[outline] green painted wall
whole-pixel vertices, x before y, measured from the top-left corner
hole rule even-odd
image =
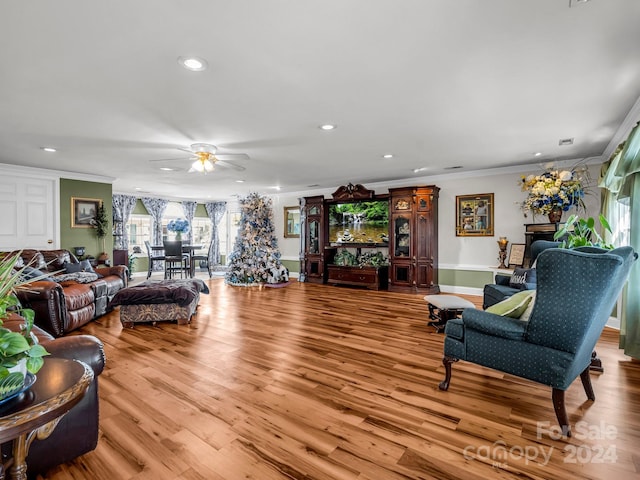
[[[140,199],[138,199],[134,208],[131,214],[150,215]]]
[[[60,246],[73,252],[73,247],[84,246],[86,250],[86,255],[98,256],[102,251],[102,241],[98,239],[93,228],[71,228],[71,202],[73,197],[96,199],[102,200],[109,223],[109,232],[112,226],[112,184],[66,179],[62,178],[60,182]],[[113,238],[109,233],[105,238],[105,251],[109,253],[109,258],[112,258]]]
[[[447,285],[463,287],[482,288],[487,284],[493,283],[493,272],[489,271],[453,270],[455,269],[440,269],[438,272],[438,283],[441,285]]]
[[[300,262],[299,261],[291,260],[282,260],[282,264],[288,269],[290,273],[299,273]]]

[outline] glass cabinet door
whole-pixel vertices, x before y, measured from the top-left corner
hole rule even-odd
[[[308,252],[311,254],[319,254],[319,221],[310,221],[308,225],[309,225],[309,247]]]
[[[399,257],[406,257],[410,256],[411,233],[410,228],[410,221],[409,217],[401,216],[396,216],[393,221],[394,243],[394,256]]]

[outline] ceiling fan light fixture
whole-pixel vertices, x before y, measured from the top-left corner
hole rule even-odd
[[[194,172],[202,173],[206,174],[213,171],[214,167],[213,163],[208,159],[198,158],[191,166],[190,172]]]

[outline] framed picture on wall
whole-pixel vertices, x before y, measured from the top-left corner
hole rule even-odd
[[[512,244],[511,247],[508,263],[509,267],[522,267],[524,262],[525,252],[525,244]]]
[[[93,222],[96,216],[98,208],[102,203],[102,199],[96,199],[73,197],[71,199],[71,228],[93,228]]]
[[[456,236],[494,236],[494,193],[487,193],[485,194],[480,194],[456,196]]]

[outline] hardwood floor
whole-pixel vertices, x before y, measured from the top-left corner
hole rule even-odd
[[[427,308],[422,296],[352,289],[295,282],[284,288],[247,288],[226,286],[222,280],[211,280],[211,295],[203,295],[197,315],[189,326],[164,323],[123,330],[116,311],[76,332],[97,335],[105,344],[108,365],[100,377],[101,435],[97,450],[49,472],[49,479],[161,479],[208,480],[333,479],[348,480],[451,479],[640,479],[640,362],[631,361],[617,349],[617,332],[605,332],[597,347],[606,373],[592,376],[597,401],[589,402],[578,379],[567,392],[567,406],[574,432],[572,439],[554,439],[546,432],[537,436],[537,425],[556,426],[550,388],[464,362],[455,363],[450,391],[442,392],[437,387],[443,377],[442,356],[444,335],[427,326]],[[465,297],[479,304],[478,297]]]

